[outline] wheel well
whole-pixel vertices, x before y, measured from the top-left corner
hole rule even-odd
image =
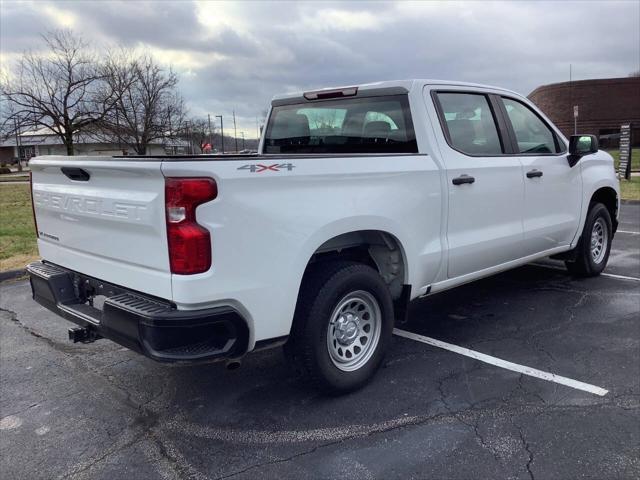
[[[604,187],[599,189],[593,194],[590,203],[597,202],[602,203],[606,207],[610,214],[614,233],[616,230],[618,225],[617,218],[617,214],[618,204],[616,191],[610,187]]]
[[[314,253],[308,263],[306,269],[320,262],[336,260],[348,260],[366,264],[377,270],[389,287],[391,295],[394,300],[400,298],[403,293],[403,286],[406,281],[406,260],[400,242],[392,235],[386,232],[375,230],[362,230],[339,235],[323,243]]]

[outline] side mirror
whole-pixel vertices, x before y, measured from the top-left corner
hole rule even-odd
[[[573,135],[570,136],[568,161],[570,166],[572,167],[579,161],[582,156],[598,152],[598,140],[596,136],[592,135]]]

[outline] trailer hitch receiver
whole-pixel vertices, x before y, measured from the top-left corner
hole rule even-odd
[[[86,343],[91,343],[101,338],[103,338],[93,330],[89,328],[83,327],[70,327],[68,331],[69,340],[73,341],[74,344],[79,342]]]

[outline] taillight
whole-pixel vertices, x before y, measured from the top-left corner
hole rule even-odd
[[[39,233],[38,229],[36,216],[35,212],[35,208],[33,192],[33,178],[32,180],[33,173],[31,170],[29,173],[30,192],[31,200],[32,212],[34,224],[37,239],[38,237],[39,239]]]
[[[212,260],[210,232],[197,223],[195,212],[197,206],[217,198],[217,185],[213,179],[204,177],[192,178],[186,178],[174,177],[165,179],[165,204],[169,255],[171,272],[177,274],[193,274],[205,272],[210,268]]]

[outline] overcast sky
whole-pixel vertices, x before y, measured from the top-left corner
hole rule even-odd
[[[541,84],[568,80],[571,62],[575,79],[625,76],[640,69],[640,0],[567,2],[522,1],[499,3],[471,2],[464,3],[410,2],[388,3],[342,2],[254,2],[129,1],[123,2],[94,0],[71,2],[0,2],[0,48],[2,68],[8,68],[24,49],[40,49],[39,33],[56,28],[70,28],[100,45],[121,45],[146,48],[161,62],[172,65],[180,75],[180,88],[194,115],[225,115],[225,127],[231,127],[231,113],[235,108],[240,129],[249,137],[256,136],[256,123],[274,93],[402,78],[433,78],[469,81],[502,86],[527,94]]]

